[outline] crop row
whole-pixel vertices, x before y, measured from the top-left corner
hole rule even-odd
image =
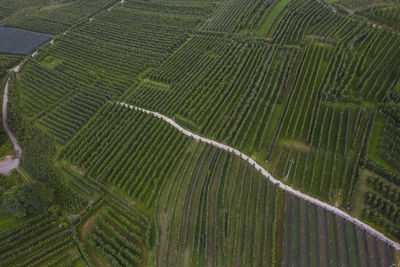
[[[364,195],[363,201],[365,205],[362,214],[363,218],[373,223],[382,227],[395,236],[400,236],[400,228],[397,226],[400,221],[400,193],[398,188],[380,177],[373,175],[375,176],[368,176],[367,181],[368,189]]]
[[[0,78],[3,74],[3,73],[17,65],[20,60],[21,60],[21,56],[17,55],[1,54],[0,55]]]
[[[72,239],[67,230],[57,227],[55,219],[51,214],[43,214],[33,218],[23,225],[1,233],[0,238],[0,242],[2,245],[0,263],[3,266],[27,266],[41,266],[55,262],[59,264],[75,262],[79,260],[78,252],[75,249],[72,256],[66,257],[68,249],[70,251],[74,249]]]
[[[386,121],[385,125],[383,129],[382,136],[379,146],[379,154],[390,164],[395,168],[400,165],[400,149],[398,145],[400,141],[400,118],[397,110],[390,110],[385,110],[386,117]]]
[[[213,15],[211,20],[206,22],[202,26],[203,29],[211,31],[224,32],[240,32],[243,30],[258,28],[262,25],[261,24],[267,15],[268,14],[268,10],[275,1],[261,1],[257,0],[247,1],[229,0],[223,2],[215,11]]]
[[[22,29],[30,30],[34,32],[39,32],[48,33],[54,35],[64,31],[73,24],[86,17],[103,9],[108,7],[118,1],[112,0],[88,0],[84,1],[76,1],[68,3],[63,3],[43,2],[39,3],[35,2],[29,2],[21,8],[20,2],[2,2],[0,5],[0,17],[1,15],[1,9],[5,10],[4,18],[5,24]]]
[[[128,102],[154,110],[160,110],[168,114],[182,117],[200,131],[221,140],[226,139],[230,142],[251,153],[266,149],[270,138],[266,137],[276,114],[277,103],[282,95],[281,89],[284,88],[288,73],[296,55],[293,51],[276,49],[272,47],[254,43],[247,44],[236,40],[212,36],[195,36],[180,49],[158,69],[150,74],[151,79],[170,84],[170,92],[150,89],[145,91],[140,88],[126,98]],[[192,55],[196,55],[195,60]]]
[[[282,265],[289,265],[292,263],[298,265],[309,265],[318,264],[330,266],[363,266],[367,264],[370,266],[387,266],[393,263],[395,259],[392,254],[387,253],[385,243],[372,237],[366,232],[360,229],[338,216],[336,216],[320,208],[294,197],[287,196],[285,204],[285,213],[283,233],[287,238],[283,239],[282,250]]]
[[[281,197],[280,190],[262,178],[261,174],[256,171],[245,162],[230,154],[205,145],[197,145],[195,149],[189,152],[185,161],[176,169],[177,177],[172,176],[167,180],[157,203],[157,222],[164,222],[166,226],[160,225],[160,236],[165,238],[159,238],[159,249],[157,258],[166,263],[180,265],[187,261],[191,262],[196,265],[210,264],[221,265],[251,265],[270,264],[278,252],[277,231],[278,218],[281,211],[279,207]],[[169,215],[166,222],[162,215],[165,211]],[[190,248],[190,254],[186,253],[186,248]]]
[[[358,239],[365,235],[375,242],[362,247],[377,246],[380,255],[370,252],[371,259],[380,258],[384,264],[394,261],[391,251],[387,252],[384,244],[339,218],[327,213],[322,209],[283,193],[277,186],[272,184],[250,165],[245,161],[230,153],[205,144],[192,141],[164,122],[145,113],[128,109],[119,105],[110,103],[105,105],[70,143],[63,152],[63,156],[82,168],[88,175],[107,185],[114,184],[125,192],[130,192],[132,197],[154,207],[155,223],[158,229],[155,244],[155,254],[152,259],[154,263],[164,263],[168,265],[183,265],[188,262],[194,265],[273,265],[290,259],[290,262],[317,262],[321,259],[327,263],[348,262],[355,266],[363,262],[362,250],[357,249]],[[102,230],[90,237],[93,248],[98,250],[108,261],[118,264],[135,259],[130,253],[134,253],[135,249],[131,248],[129,254],[124,247],[133,245],[123,244],[116,236],[113,243],[108,243],[102,232],[112,233],[110,229],[105,230],[104,223],[95,222]],[[346,227],[346,232],[331,226],[340,222]],[[122,249],[117,253],[113,244],[120,244]],[[135,228],[130,232],[137,233],[136,226],[130,226]],[[139,187],[145,191],[134,191]],[[333,241],[328,241],[323,237],[328,237]],[[158,173],[163,173],[156,179]],[[316,226],[309,226],[314,222]]]
[[[377,21],[392,27],[396,29],[400,29],[400,8],[395,6],[389,6],[391,5],[385,6],[386,5],[380,6],[376,5],[378,6],[373,6],[362,10],[361,9],[359,13],[375,21]]]
[[[335,24],[338,24],[341,18],[335,15],[330,8],[316,1],[303,0],[305,1],[301,1],[291,2],[282,10],[280,14],[270,27],[267,36],[270,37],[273,42],[280,43],[301,43],[307,35],[314,32],[320,35],[324,35],[326,33],[331,31]]]
[[[90,21],[80,23],[66,34],[59,37],[54,44],[47,47],[38,57],[39,62],[33,61],[21,77],[19,92],[24,104],[25,113],[38,119],[59,144],[65,144],[96,111],[107,101],[118,96],[129,87],[136,82],[136,76],[147,68],[158,64],[188,37],[187,31],[193,28],[210,8],[212,4],[200,4],[192,3],[193,7],[188,2],[186,8],[170,5],[175,10],[185,13],[185,17],[181,18],[173,14],[160,13],[164,4],[157,4],[147,5],[141,2],[136,2],[126,5],[117,5],[109,9],[103,10]],[[139,5],[143,12],[136,10]],[[204,11],[197,12],[197,7]]]
[[[279,204],[281,196],[277,188],[262,178],[260,174],[245,162],[230,154],[205,145],[192,142],[165,123],[141,112],[129,110],[122,106],[110,103],[105,105],[70,143],[63,153],[65,157],[84,169],[88,175],[106,184],[113,183],[136,198],[165,211],[156,214],[169,214],[170,223],[162,222],[160,236],[168,237],[158,241],[165,243],[160,249],[158,258],[170,263],[185,261],[184,248],[189,246],[191,250],[190,260],[196,264],[207,262],[236,262],[244,264],[252,262],[269,262],[271,253],[276,254],[277,235],[270,226],[279,224],[278,214],[280,211]],[[113,249],[113,245],[107,242],[101,231],[93,230],[94,234],[89,238],[91,245],[111,262],[122,264],[124,260],[135,260],[121,249],[118,255]],[[258,251],[253,251],[251,234],[257,230],[264,237],[257,240]],[[261,189],[257,194],[253,184],[258,183]],[[255,259],[245,256],[248,255],[260,255]],[[228,244],[224,250],[220,244]],[[253,211],[257,205],[257,216]],[[156,217],[157,221],[165,219]],[[216,207],[211,211],[208,207]],[[264,224],[267,217],[268,225]],[[113,255],[114,259],[106,255]],[[102,223],[101,230],[105,227]]]
[[[144,251],[148,245],[145,241],[148,223],[135,215],[110,202],[107,207],[98,214],[89,226],[88,239],[88,244],[96,251],[105,258],[108,262],[114,266],[128,266],[138,265],[142,263],[144,255]]]
[[[103,182],[110,182],[120,187],[134,196],[140,199],[146,198],[150,204],[169,168],[168,164],[180,150],[184,148],[186,141],[178,135],[157,121],[152,121],[143,114],[131,112],[125,108],[114,104],[106,104],[75,139],[71,143],[66,149],[65,157],[83,167],[87,170],[87,174]],[[107,144],[106,146],[99,144]]]
[[[18,100],[15,75],[11,75],[9,82],[10,89],[9,94],[9,103],[13,103],[8,108],[7,115],[10,122],[10,126],[23,150],[24,155],[24,159],[20,167],[29,174],[30,177],[46,184],[55,190],[54,197],[57,201],[60,204],[70,211],[75,211],[80,209],[86,205],[85,200],[81,196],[70,190],[61,182],[60,176],[56,169],[52,166],[52,158],[55,152],[55,145],[49,136],[45,134],[34,126],[31,120],[28,120],[23,114],[24,106]]]

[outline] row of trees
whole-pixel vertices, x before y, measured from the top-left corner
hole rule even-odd
[[[140,214],[134,214],[111,202],[107,202],[108,207],[102,211],[90,225],[90,229],[88,235],[88,242],[91,247],[102,255],[108,262],[114,266],[136,266],[142,264],[145,251],[150,248],[150,243],[147,242],[147,229],[151,226],[145,218]]]
[[[50,189],[54,190],[54,198],[56,202],[68,209],[76,211],[81,208],[86,204],[84,199],[79,195],[67,188],[61,180],[60,176],[52,165],[52,157],[55,152],[55,146],[53,142],[48,136],[38,129],[28,120],[22,115],[21,108],[21,104],[19,101],[15,84],[15,76],[12,76],[10,81],[8,117],[12,131],[14,132],[20,145],[21,145],[23,153],[23,158],[21,162],[21,165],[25,171],[29,173],[30,177],[44,184]],[[17,190],[17,193],[22,191]]]
[[[174,162],[176,157],[185,146],[188,138],[184,137],[170,126],[160,120],[136,111],[132,111],[120,105],[112,103],[105,105],[96,115],[79,135],[72,140],[63,153],[64,157],[87,170],[87,174],[101,182],[114,184],[140,200],[148,200],[148,205],[152,205],[156,194],[160,187],[160,183],[164,180]]]
[[[0,264],[3,266],[26,266],[32,264],[40,265],[53,260],[59,261],[60,263],[69,261],[68,257],[62,257],[62,255],[66,255],[68,250],[74,249],[74,246],[71,237],[67,230],[57,225],[57,217],[48,212],[43,211],[41,214],[36,216],[31,219],[27,220],[24,224],[1,233],[0,238],[1,249]],[[75,257],[69,257],[75,261],[79,258]]]
[[[3,194],[2,203],[2,207],[6,213],[13,213],[17,217],[24,217],[29,214],[38,212],[42,212],[45,208],[51,204],[53,200],[53,190],[48,188],[46,185],[39,182],[34,183],[26,184],[18,186],[14,186],[5,192]]]
[[[381,178],[369,176],[367,179],[368,184],[372,187],[374,191],[381,194],[382,196],[396,204],[400,204],[400,190],[394,186],[386,182]]]
[[[400,142],[400,110],[393,107],[388,107],[383,110],[386,118],[385,126],[384,127],[381,140],[379,146],[379,153],[385,160],[387,162],[396,169],[400,171],[400,167],[398,167],[400,163],[400,149],[398,145]]]

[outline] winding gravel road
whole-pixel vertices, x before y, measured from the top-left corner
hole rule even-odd
[[[22,149],[18,143],[16,137],[12,132],[9,125],[7,118],[8,91],[9,87],[9,79],[8,79],[5,86],[3,98],[2,111],[2,124],[14,146],[14,157],[7,156],[5,160],[0,161],[0,174],[8,174],[12,169],[18,168],[20,161],[22,157]],[[9,72],[19,72],[22,66],[26,61],[28,59],[24,59],[20,64],[9,70]],[[36,51],[31,54],[32,59],[36,56],[38,52]],[[54,39],[49,41],[50,44],[54,44]]]
[[[8,97],[9,81],[8,79],[5,85],[2,108],[2,124],[14,146],[14,151],[15,155],[14,158],[9,158],[5,160],[0,162],[0,173],[4,174],[8,174],[11,170],[17,168],[19,165],[20,160],[22,157],[22,150],[16,139],[15,135],[12,132],[9,125],[7,118],[7,111]]]
[[[380,239],[384,241],[395,248],[395,249],[400,250],[400,244],[387,237],[383,234],[370,226],[353,217],[344,211],[331,205],[317,199],[301,192],[283,183],[279,180],[273,177],[270,173],[251,158],[238,150],[231,147],[215,141],[200,136],[189,131],[185,129],[179,125],[173,120],[167,117],[156,112],[151,111],[121,102],[117,102],[117,104],[127,107],[127,108],[139,111],[152,115],[165,121],[177,129],[184,134],[202,142],[204,142],[233,153],[247,161],[263,174],[267,178],[273,183],[279,185],[279,187],[288,192],[296,196],[312,203],[346,219]]]

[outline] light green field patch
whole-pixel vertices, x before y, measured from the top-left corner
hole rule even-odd
[[[382,134],[385,122],[385,119],[381,113],[377,113],[374,123],[373,122],[372,132],[369,143],[368,148],[368,152],[367,152],[370,157],[375,160],[379,160],[377,155],[380,141]]]
[[[368,144],[367,153],[368,157],[373,160],[377,163],[386,168],[395,171],[397,170],[395,169],[382,158],[379,155],[379,145],[382,135],[383,129],[385,125],[385,120],[384,116],[380,113],[377,113],[377,114],[372,127],[372,131],[370,139]]]
[[[170,89],[170,85],[169,84],[158,81],[156,81],[148,79],[144,79],[144,81],[145,83],[157,88],[157,89],[164,90],[168,90]]]
[[[251,21],[254,19],[255,15],[254,12],[247,20],[245,24],[241,30],[239,32],[240,34],[244,34],[248,32],[249,30],[249,26]]]
[[[192,131],[196,131],[198,130],[198,126],[192,121],[179,115],[175,115],[173,119],[179,124],[183,127],[188,129]]]
[[[325,106],[333,108],[349,108],[356,109],[360,107],[360,106],[365,107],[371,107],[374,105],[372,104],[367,102],[363,102],[361,105],[347,102],[335,102],[327,101],[322,103]]]
[[[280,144],[284,146],[293,148],[301,151],[308,152],[310,151],[310,147],[306,144],[302,142],[296,141],[298,140],[281,139],[280,142]]]
[[[52,4],[53,5],[46,6],[41,8],[40,10],[51,10],[65,7],[70,6],[75,4],[75,2],[70,2],[68,3]]]
[[[397,84],[394,89],[395,91],[400,92],[400,81],[398,82],[397,83]]]
[[[13,228],[23,223],[29,218],[35,217],[33,216],[35,215],[30,215],[26,217],[22,218],[18,218],[16,217],[12,214],[1,214],[0,217],[0,232]]]
[[[257,37],[264,38],[268,30],[274,21],[278,16],[283,9],[290,1],[291,0],[279,0],[274,6],[271,10],[264,22],[261,26],[259,30],[257,32]]]
[[[61,64],[62,62],[63,61],[52,56],[48,56],[46,57],[40,62],[41,64],[42,65],[48,68],[54,69],[54,67]]]

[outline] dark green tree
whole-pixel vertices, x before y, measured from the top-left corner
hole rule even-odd
[[[51,203],[53,198],[53,190],[48,188],[44,184],[37,182],[18,186],[14,186],[5,192],[4,191],[3,197],[2,206],[6,213],[12,213],[18,217],[23,217],[28,214],[41,211]]]

